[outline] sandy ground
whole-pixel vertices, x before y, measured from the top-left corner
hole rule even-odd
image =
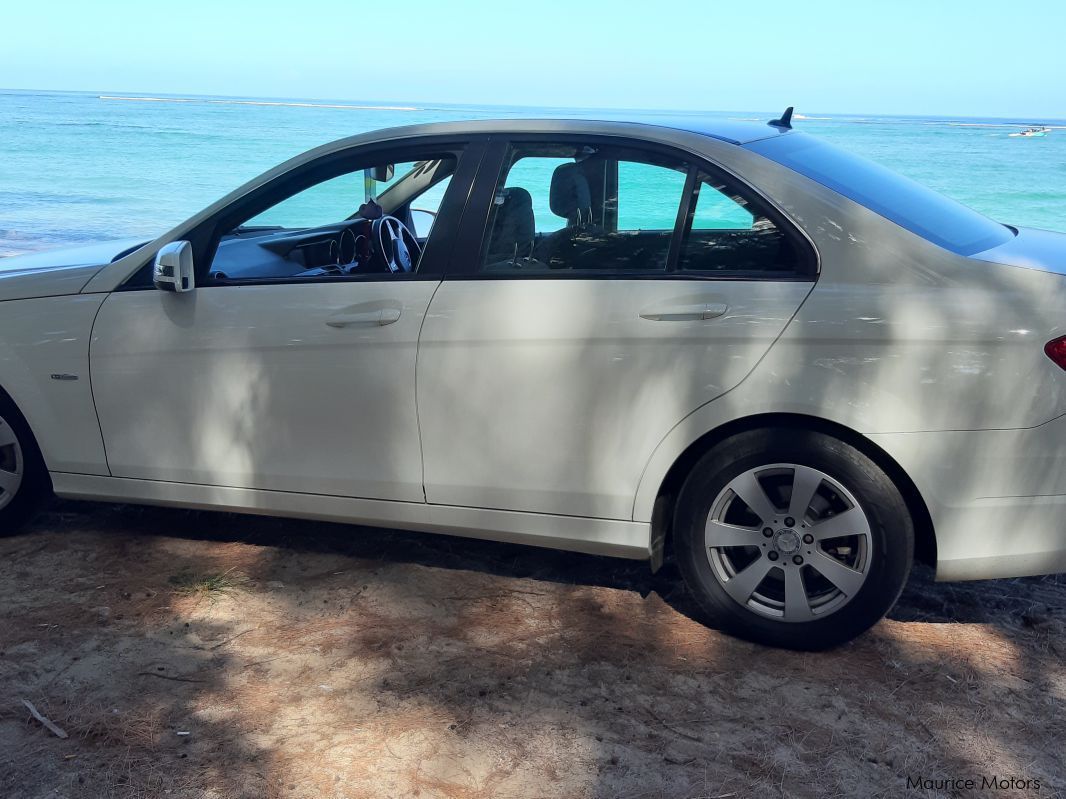
[[[696,622],[669,566],[653,578],[642,564],[428,535],[226,515],[68,503],[54,505],[26,534],[0,541],[0,797],[738,797],[1059,796],[1066,790],[1062,760],[1066,729],[1066,577],[937,586],[920,570],[891,617],[858,641],[831,653],[801,654],[770,650],[729,638]],[[977,789],[907,789],[907,778],[977,780]],[[980,789],[981,778],[1030,779],[1029,790]],[[60,740],[30,716],[24,698],[70,735]]]

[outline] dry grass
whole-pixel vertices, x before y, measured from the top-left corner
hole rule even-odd
[[[206,599],[213,602],[219,600],[247,587],[249,581],[246,575],[241,574],[233,567],[222,572],[205,574],[199,574],[189,571],[174,575],[168,578],[168,582],[180,596],[198,599]]]

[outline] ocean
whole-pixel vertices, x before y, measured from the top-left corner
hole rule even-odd
[[[0,90],[0,255],[125,236],[155,237],[247,180],[298,153],[331,140],[379,128],[423,122],[483,118],[584,116],[605,112],[567,108],[431,105],[419,103],[133,95]],[[878,161],[1005,223],[1066,232],[1066,121],[1041,119],[960,119],[811,113],[794,121],[794,126]],[[683,111],[674,113],[729,119],[768,120],[781,112],[777,109],[760,112]],[[1034,123],[1056,128],[1045,138],[1020,138],[1007,135]],[[637,120],[660,111],[614,110],[609,115]]]

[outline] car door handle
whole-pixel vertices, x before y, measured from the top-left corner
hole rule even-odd
[[[728,311],[728,305],[724,303],[704,303],[686,306],[672,306],[660,309],[651,309],[640,312],[640,317],[652,321],[678,321],[707,320],[722,316]]]
[[[368,311],[339,314],[328,319],[326,323],[329,327],[340,328],[374,325],[383,326],[391,324],[399,320],[402,314],[401,309],[392,307],[385,307]]]

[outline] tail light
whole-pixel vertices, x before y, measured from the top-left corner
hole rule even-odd
[[[1062,336],[1046,343],[1044,347],[1045,354],[1057,365],[1066,371],[1066,336]]]

